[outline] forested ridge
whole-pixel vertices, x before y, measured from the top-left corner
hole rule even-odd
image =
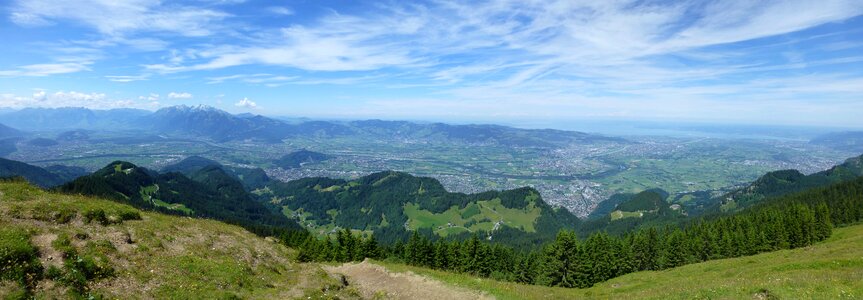
[[[620,235],[611,235],[604,232],[593,233],[585,239],[579,239],[575,231],[561,230],[553,241],[534,251],[519,251],[509,247],[484,241],[476,235],[465,241],[451,241],[423,235],[416,231],[405,242],[398,242],[392,246],[379,246],[374,237],[361,237],[344,230],[339,232],[335,240],[310,237],[300,246],[299,259],[307,261],[344,261],[360,260],[366,257],[399,261],[411,265],[529,284],[583,288],[628,273],[647,270],[661,270],[709,260],[746,256],[766,252],[804,247],[829,238],[834,226],[842,226],[859,222],[863,219],[863,177],[853,180],[780,197],[767,199],[761,204],[732,215],[715,215],[698,218],[679,226],[651,227]]]
[[[214,219],[241,226],[256,234],[267,236],[278,236],[291,237],[290,240],[302,240],[308,233],[282,214],[270,211],[265,205],[253,199],[236,178],[217,166],[202,167],[189,176],[174,172],[162,174],[126,162],[116,161],[88,176],[83,176],[56,188],[58,192],[98,196],[129,204],[139,208],[169,214]]]
[[[429,227],[410,228],[405,206],[414,205],[419,210],[439,215],[449,210],[462,210],[461,217],[472,219],[466,225],[475,224],[477,212],[476,203],[482,201],[499,201],[501,209],[512,209],[522,216],[528,216],[525,212],[531,208],[539,211],[528,225],[533,229],[522,228],[524,224],[503,222],[493,231],[491,226],[499,219],[482,219],[478,221],[488,223],[488,229],[479,231],[484,238],[492,234],[497,242],[519,247],[526,247],[552,239],[558,230],[579,224],[580,220],[565,209],[556,209],[545,203],[535,189],[527,187],[518,189],[470,194],[448,192],[436,179],[425,177],[416,177],[406,173],[389,171],[371,174],[351,181],[326,178],[305,178],[287,182],[273,182],[264,196],[278,199],[278,205],[308,214],[307,219],[330,223],[340,228],[371,231],[382,244],[392,244],[396,241],[408,238],[412,229],[429,236],[435,235]],[[448,238],[465,240],[470,237],[470,233],[465,232],[458,234],[451,234]],[[439,226],[446,226],[447,220],[441,220]],[[489,213],[496,216],[494,211]]]

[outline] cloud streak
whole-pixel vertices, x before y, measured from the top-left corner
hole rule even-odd
[[[102,33],[113,36],[122,36],[126,34],[145,31],[154,32],[167,32],[187,36],[204,36],[212,34],[217,21],[229,17],[227,13],[214,10],[187,6],[166,4],[156,0],[95,0],[73,1],[27,0],[17,2],[12,6],[10,19],[17,24],[27,26],[45,26],[50,25],[57,21],[68,20],[93,28]]]
[[[70,73],[74,73],[82,71],[87,71],[91,69],[87,66],[92,63],[87,62],[83,63],[71,62],[66,63],[57,63],[35,64],[20,66],[14,69],[8,70],[0,70],[0,77],[40,76],[45,76]]]
[[[254,7],[242,1],[189,2],[181,3],[152,0],[86,1],[85,5],[43,0],[20,0],[9,7],[9,19],[22,27],[37,28],[69,23],[91,29],[99,38],[64,43],[85,49],[125,46],[121,54],[143,52],[134,63],[99,78],[133,87],[138,81],[190,78],[201,90],[187,90],[202,99],[208,99],[203,90],[249,86],[231,97],[248,95],[269,109],[282,101],[275,92],[268,95],[248,93],[261,86],[319,92],[333,102],[336,97],[356,97],[358,103],[344,103],[348,112],[373,114],[383,110],[399,117],[409,114],[399,107],[417,107],[423,114],[475,116],[478,111],[504,116],[530,115],[610,117],[709,118],[721,111],[724,117],[758,119],[767,105],[788,108],[789,115],[800,117],[795,111],[833,111],[815,106],[835,106],[840,115],[857,107],[847,101],[863,97],[863,67],[861,31],[841,24],[863,15],[863,6],[856,0],[790,1],[610,1],[532,0],[396,2],[387,5],[359,4],[360,9],[336,8],[321,12],[294,7]],[[46,76],[92,70],[102,66],[93,58],[20,66],[0,70],[2,77]],[[327,85],[361,91],[364,95],[336,95]],[[234,107],[249,109],[258,105],[244,97]],[[318,116],[330,112],[329,104],[317,112]],[[259,13],[258,18],[248,18],[247,9]],[[99,51],[100,57],[110,57],[110,50]],[[244,5],[248,8],[227,12],[230,8]],[[141,75],[115,75],[136,71]],[[846,32],[823,32],[839,28]]]

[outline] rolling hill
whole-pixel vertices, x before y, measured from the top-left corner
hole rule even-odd
[[[284,169],[291,169],[300,167],[303,163],[311,163],[323,161],[327,160],[331,158],[330,156],[322,153],[312,151],[304,150],[300,150],[285,155],[280,158],[274,162],[275,165]]]
[[[162,174],[126,162],[116,161],[88,176],[80,177],[59,187],[58,190],[65,193],[99,196],[130,204],[136,207],[155,210],[166,213],[216,219],[242,226],[254,232],[262,234],[271,234],[283,231],[300,229],[297,224],[281,214],[273,212],[250,196],[239,181],[217,166],[205,167],[188,176],[174,172]]]
[[[127,205],[103,199],[46,192],[22,182],[0,182],[0,295],[1,299],[73,299],[84,298],[129,299],[145,298],[166,299],[280,299],[292,298],[315,299],[330,297],[352,298],[355,292],[346,287],[335,277],[329,275],[317,265],[296,263],[296,251],[279,244],[275,239],[258,237],[239,227],[216,221],[182,217],[142,211]]]
[[[323,178],[306,178],[285,183],[275,182],[268,189],[258,191],[261,197],[282,208],[285,214],[298,220],[314,233],[326,234],[338,227],[373,233],[383,244],[405,239],[409,234],[409,230],[418,230],[430,236],[449,237],[466,237],[476,233],[498,242],[513,245],[534,245],[552,238],[559,229],[572,227],[580,221],[565,209],[554,209],[544,202],[536,190],[529,188],[473,194],[450,193],[434,178],[416,177],[403,173],[390,171],[372,174],[355,180],[346,180]]]
[[[661,189],[649,189],[636,194],[628,193],[612,195],[610,199],[603,202],[578,229],[581,235],[585,236],[595,232],[601,231],[616,234],[622,234],[641,227],[650,226],[661,226],[665,224],[674,224],[686,221],[687,214],[680,205],[674,205],[667,202],[669,194]]]
[[[241,182],[247,190],[252,190],[265,187],[271,180],[268,176],[261,168],[249,168],[231,167],[225,166],[220,163],[210,159],[199,156],[189,156],[178,162],[167,166],[161,169],[162,173],[176,172],[181,173],[187,176],[192,176],[199,171],[205,168],[213,166],[220,168],[233,177]]]
[[[12,177],[19,176],[24,178],[28,181],[43,188],[47,188],[57,186],[63,184],[73,178],[68,178],[51,172],[40,167],[31,165],[21,162],[0,158],[0,177]]]
[[[725,211],[736,211],[756,204],[766,198],[780,196],[812,188],[827,186],[831,184],[853,180],[863,175],[863,155],[857,157],[849,158],[844,162],[827,170],[808,175],[803,174],[796,170],[782,170],[767,173],[748,185],[731,192],[714,201],[713,207],[707,209],[708,212]]]

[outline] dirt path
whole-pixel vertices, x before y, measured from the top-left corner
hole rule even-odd
[[[491,296],[477,293],[466,289],[450,286],[438,281],[427,278],[410,272],[400,273],[393,273],[380,266],[365,261],[361,263],[349,263],[336,267],[324,267],[329,273],[346,275],[349,286],[358,289],[364,298],[375,298],[398,299],[425,299],[444,300],[467,299],[495,299]]]

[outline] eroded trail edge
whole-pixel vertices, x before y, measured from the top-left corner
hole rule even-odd
[[[483,294],[463,288],[451,286],[435,280],[410,272],[394,273],[381,266],[364,261],[360,263],[348,263],[335,267],[325,267],[325,270],[333,274],[345,275],[350,285],[358,290],[364,298],[413,299],[432,299],[436,300],[447,299],[494,299],[492,295]]]

